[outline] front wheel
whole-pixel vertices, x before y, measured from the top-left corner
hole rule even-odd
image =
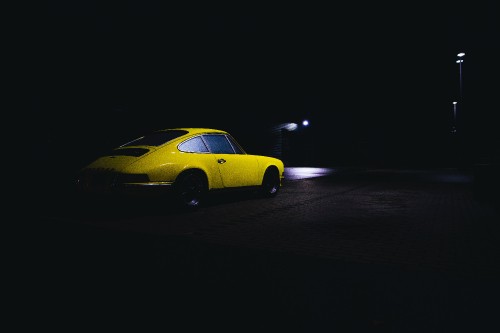
[[[207,191],[206,181],[204,176],[199,173],[195,172],[190,172],[180,176],[176,182],[175,187],[177,199],[184,208],[190,208],[190,209],[199,207],[202,203]]]
[[[278,194],[280,187],[280,181],[279,174],[277,170],[270,169],[268,170],[267,170],[263,178],[262,184],[261,187],[261,194],[265,197],[274,197]]]

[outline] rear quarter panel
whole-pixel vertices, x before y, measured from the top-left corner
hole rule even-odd
[[[216,159],[213,154],[179,152],[176,148],[167,147],[160,149],[129,166],[126,171],[132,173],[147,173],[151,181],[159,181],[174,182],[180,173],[188,170],[195,169],[203,171],[207,176],[209,188],[222,188],[222,183]]]

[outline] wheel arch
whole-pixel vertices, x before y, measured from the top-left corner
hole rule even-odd
[[[174,184],[180,179],[185,176],[189,174],[197,174],[203,177],[204,182],[205,184],[206,190],[209,190],[210,189],[210,185],[209,178],[204,170],[203,170],[199,168],[189,168],[181,171],[177,176],[174,182]]]
[[[265,177],[268,172],[276,173],[279,177],[279,170],[277,166],[273,164],[271,164],[266,167],[262,176],[263,177]]]

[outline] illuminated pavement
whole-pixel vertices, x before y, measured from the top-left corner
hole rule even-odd
[[[331,175],[336,172],[336,169],[332,168],[305,167],[285,167],[285,180],[295,180],[311,178],[326,176]]]

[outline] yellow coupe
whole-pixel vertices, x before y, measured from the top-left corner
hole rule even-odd
[[[205,128],[175,128],[156,131],[119,146],[104,156],[98,158],[80,171],[76,180],[78,189],[84,193],[151,193],[155,190],[167,189],[183,207],[193,208],[201,205],[209,192],[230,189],[258,189],[265,197],[275,197],[279,191],[284,177],[284,165],[281,160],[273,157],[247,154],[232,136],[225,131]]]

